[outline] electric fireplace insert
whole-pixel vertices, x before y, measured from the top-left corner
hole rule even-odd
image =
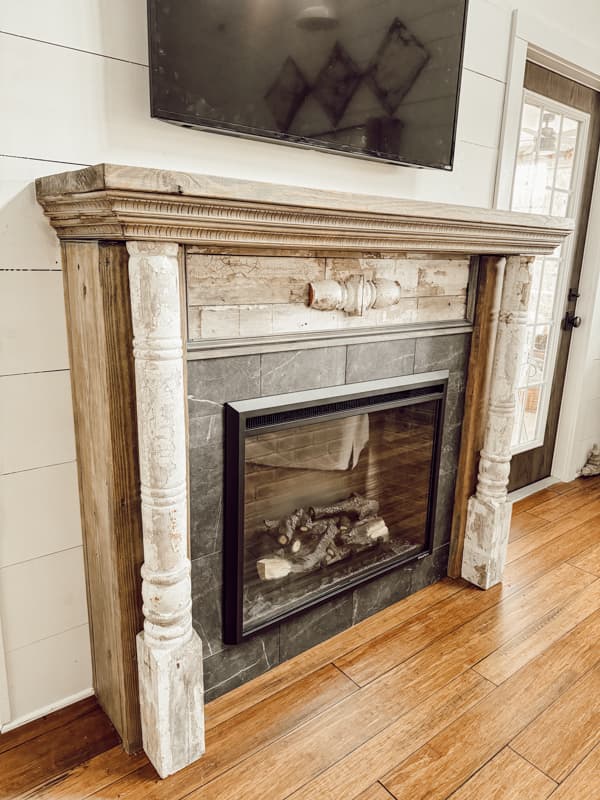
[[[238,643],[255,632],[431,551],[441,439],[448,374],[447,370],[228,403],[225,407],[226,470],[225,474],[224,633],[226,643]]]

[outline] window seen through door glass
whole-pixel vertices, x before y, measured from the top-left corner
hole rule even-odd
[[[513,187],[512,210],[565,217],[574,215],[574,186],[581,122],[567,113],[561,113],[552,105],[545,105],[542,99],[527,97],[523,105],[519,143]],[[516,423],[513,433],[513,448],[525,450],[530,445],[542,443],[556,355],[557,318],[557,288],[560,270],[566,268],[563,248],[559,248],[551,257],[537,257],[534,262],[528,319],[526,343],[521,355]]]

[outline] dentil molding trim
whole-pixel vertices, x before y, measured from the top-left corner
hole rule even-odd
[[[334,192],[158,170],[105,164],[42,178],[36,181],[37,196],[60,239],[96,239],[170,241],[200,245],[246,245],[254,248],[307,249],[372,252],[418,251],[472,254],[550,254],[573,229],[573,221],[543,216],[351,193]]]

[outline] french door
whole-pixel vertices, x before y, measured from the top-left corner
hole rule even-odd
[[[572,331],[578,324],[576,309],[579,279],[600,137],[600,95],[592,90],[531,62],[527,62],[524,87],[519,143],[513,182],[511,206],[513,210],[576,218],[575,234],[550,257],[537,257],[534,263],[527,327],[526,343],[521,356],[509,491],[517,489],[550,476]]]

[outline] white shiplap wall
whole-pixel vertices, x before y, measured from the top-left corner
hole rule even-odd
[[[13,724],[85,692],[91,685],[91,677],[64,315],[58,244],[35,201],[32,183],[35,177],[104,161],[208,173],[318,187],[489,206],[493,196],[510,36],[510,3],[499,0],[471,0],[454,172],[450,173],[394,167],[177,128],[149,118],[145,0],[55,0],[51,3],[22,0],[0,5],[0,106],[3,110],[0,139],[0,623],[6,668],[3,680],[0,649],[0,722]],[[577,0],[569,4],[571,25],[576,18]]]

